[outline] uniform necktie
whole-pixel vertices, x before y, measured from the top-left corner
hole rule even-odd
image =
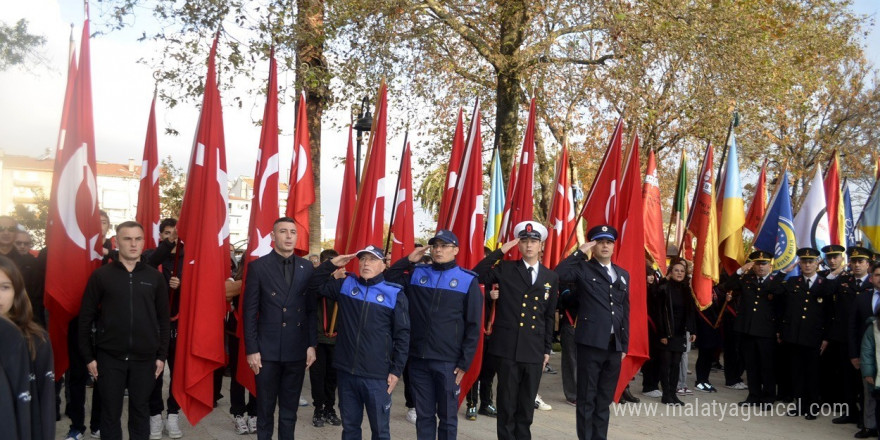
[[[535,277],[534,268],[530,266],[527,269],[529,276],[529,277],[531,284],[534,284],[535,280]]]
[[[810,289],[812,284],[812,280],[810,279],[805,280],[807,281],[807,288]]]

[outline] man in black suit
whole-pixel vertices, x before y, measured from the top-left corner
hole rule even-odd
[[[316,360],[315,348],[317,344],[317,320],[315,296],[307,287],[315,267],[308,261],[293,254],[296,238],[296,226],[292,218],[282,217],[275,221],[271,235],[274,245],[274,251],[250,263],[245,282],[243,318],[245,345],[248,364],[256,375],[257,397],[257,431],[259,440],[267,440],[272,438],[276,400],[279,407],[278,439],[293,439],[297,407],[306,369]]]
[[[860,353],[862,338],[865,331],[870,325],[869,318],[875,315],[880,306],[880,292],[874,281],[875,276],[880,275],[880,265],[873,264],[867,277],[872,283],[871,289],[859,291],[853,301],[847,326],[848,334],[848,352],[851,363],[855,368],[860,368]],[[874,413],[876,402],[872,396],[873,385],[868,384],[862,377],[864,405],[863,409],[864,425],[862,429],[855,434],[855,438],[866,438],[878,436],[877,421]],[[859,247],[852,247],[852,254],[860,256],[872,256],[871,252],[867,249]]]
[[[473,270],[478,274],[480,283],[489,286],[498,283],[498,290],[492,293],[495,304],[495,321],[493,327],[493,334],[488,346],[488,354],[495,356],[498,377],[497,398],[497,439],[510,439],[527,440],[531,438],[530,428],[535,408],[535,400],[543,370],[549,361],[554,323],[554,317],[558,294],[558,275],[540,263],[539,258],[547,232],[545,227],[532,220],[516,224],[514,231],[516,238],[488,255]],[[515,261],[500,261],[514,246],[518,246],[522,259]]]
[[[804,415],[807,420],[815,420],[818,414],[819,392],[819,368],[820,356],[828,346],[832,310],[831,306],[833,289],[830,282],[823,276],[817,274],[820,252],[814,248],[802,248],[797,250],[801,275],[783,281],[783,301],[785,305],[781,317],[777,340],[788,345],[789,349],[793,396],[797,407],[789,411],[790,416]]]
[[[580,440],[607,438],[610,410],[622,360],[628,348],[629,298],[629,274],[622,268],[610,262],[618,234],[612,226],[600,225],[589,230],[587,242],[555,268],[560,282],[573,284],[578,321],[575,332],[575,339],[577,346],[577,433]],[[594,255],[587,261],[586,256],[591,249]]]
[[[757,249],[748,256],[748,262],[744,265],[727,281],[725,288],[730,299],[738,299],[737,314],[733,329],[741,336],[741,345],[747,374],[749,394],[739,405],[769,405],[774,402],[776,395],[776,384],[774,370],[774,355],[776,344],[778,302],[775,296],[782,291],[781,282],[784,276],[779,274],[771,274],[773,253]]]

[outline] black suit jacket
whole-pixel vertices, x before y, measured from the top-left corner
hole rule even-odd
[[[770,338],[775,338],[778,330],[777,317],[780,310],[777,296],[782,290],[781,284],[784,274],[778,273],[773,273],[767,276],[766,280],[760,285],[755,274],[749,273],[742,275],[732,275],[725,286],[726,290],[731,291],[733,296],[738,299],[738,303],[734,325],[734,330],[746,335]]]
[[[827,340],[830,333],[832,311],[832,299],[834,282],[817,275],[816,279],[812,286],[808,288],[806,278],[802,275],[790,279],[783,282],[783,294],[780,298],[785,306],[781,319],[780,328],[781,338],[784,342],[802,346],[819,348],[823,340]]]
[[[873,286],[870,281],[870,276],[866,276],[864,283],[851,273],[845,273],[828,282],[834,282],[832,292],[832,301],[833,307],[831,327],[829,339],[843,344],[843,345],[848,352],[849,326],[850,316],[853,308],[853,304],[858,296],[864,293],[869,294],[873,291]]]
[[[850,359],[860,357],[862,337],[870,324],[869,318],[873,317],[873,287],[872,289],[860,291],[853,302],[850,313],[850,318],[848,324],[848,354]]]
[[[574,288],[572,301],[577,304],[578,318],[575,334],[576,343],[603,349],[609,348],[612,326],[615,334],[615,351],[626,352],[628,348],[628,332],[630,301],[629,296],[630,278],[628,272],[619,266],[611,264],[618,277],[613,283],[605,268],[596,259],[584,260],[583,253],[577,251],[560,262],[556,269],[560,283],[572,283]]]
[[[314,293],[308,289],[309,281],[314,270],[313,264],[299,256],[293,256],[294,265],[292,281],[288,287],[283,275],[280,255],[273,251],[249,264],[245,284],[243,314],[244,339],[247,354],[261,353],[261,360],[289,362],[305,360],[307,348],[317,346],[317,322],[316,303]]]
[[[500,261],[503,255],[500,249],[491,253],[473,268],[478,275],[480,283],[486,285],[488,291],[497,282],[499,289],[499,298],[494,302],[495,314],[492,336],[489,340],[487,350],[489,354],[503,358],[525,363],[542,363],[544,354],[550,355],[558,295],[558,275],[539,263],[536,281],[532,284],[530,275],[523,260],[511,261]]]

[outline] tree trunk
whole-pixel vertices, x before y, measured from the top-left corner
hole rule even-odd
[[[309,243],[310,253],[316,254],[321,251],[321,164],[321,139],[322,115],[329,99],[329,75],[323,49],[325,36],[324,23],[324,0],[297,0],[297,24],[298,36],[296,44],[296,89],[305,91],[307,98],[307,116],[311,145],[312,169],[315,185],[315,201],[309,209],[309,228],[310,232]]]
[[[519,100],[521,83],[515,72],[499,72],[497,77],[496,100],[496,142],[501,161],[502,170],[508,174],[512,166],[519,141],[517,124],[520,99]],[[510,176],[503,173],[506,187]]]

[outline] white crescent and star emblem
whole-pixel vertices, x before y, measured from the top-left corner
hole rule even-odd
[[[428,280],[427,277],[423,277],[419,279],[419,284],[423,284],[422,285],[426,284]]]
[[[95,177],[88,163],[88,145],[84,143],[71,154],[63,168],[58,183],[58,211],[61,222],[69,239],[77,246],[84,250],[91,246],[90,259],[100,259],[101,255],[94,251],[94,246],[98,238],[98,234],[86,240],[83,229],[79,224],[77,216],[77,195],[83,183],[85,183],[90,195],[90,206],[96,206],[97,195]]]
[[[359,293],[359,289],[356,287],[352,289],[351,294],[353,296],[357,296]]]

